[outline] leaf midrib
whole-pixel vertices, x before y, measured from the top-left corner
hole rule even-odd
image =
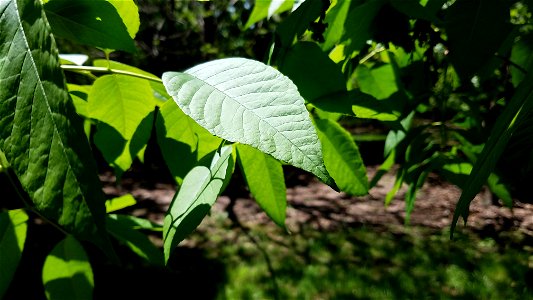
[[[60,134],[58,130],[58,126],[53,116],[51,108],[50,108],[48,96],[45,90],[37,67],[31,52],[31,49],[28,42],[26,38],[27,36],[25,32],[22,24],[22,20],[20,15],[17,2],[13,1],[15,7],[15,11],[17,18],[19,29],[23,35],[22,41],[23,40],[26,47],[26,51],[29,56],[33,69],[36,75],[38,82],[38,86],[41,91],[44,98],[48,114],[53,124],[53,131],[57,134],[63,155],[66,159],[68,170],[72,172],[74,179],[76,183],[76,189],[78,193],[82,198],[84,203],[87,203],[85,196],[82,192],[80,186],[81,186],[76,174],[73,170],[71,163],[65,150],[65,146]],[[49,27],[45,14],[44,16],[41,12],[41,17],[46,23]],[[32,137],[31,132],[33,132],[31,126],[32,123],[30,121],[30,130],[29,139],[31,140]],[[33,118],[33,113],[34,101],[32,101],[32,112],[30,116]],[[51,155],[48,153],[48,157]],[[24,65],[24,62],[21,64]],[[28,153],[29,156],[29,150]]]
[[[316,169],[327,178],[327,174],[326,174],[321,170],[317,167],[316,168],[317,163],[312,159],[289,138],[276,128],[267,121],[256,114],[256,112],[235,99],[235,98],[229,95],[222,91],[217,87],[211,84],[205,80],[200,78],[193,74],[187,73],[189,75],[198,80],[211,87],[222,94],[227,98],[232,100],[238,104],[238,105],[243,107],[250,112],[260,120],[266,123],[278,133],[282,136],[301,153],[303,154],[305,158],[312,162]],[[262,73],[265,69],[264,69],[259,72],[252,74],[258,74]],[[213,76],[220,74],[221,73],[217,73],[207,78],[208,79]],[[243,64],[237,67],[231,69],[235,69],[243,66]],[[195,72],[199,72],[196,69]],[[243,97],[248,94],[244,94]]]

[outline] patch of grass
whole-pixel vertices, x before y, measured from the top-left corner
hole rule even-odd
[[[353,228],[335,232],[323,232],[307,229],[297,234],[288,235],[273,227],[264,226],[251,229],[248,236],[239,230],[226,228],[210,229],[204,234],[193,237],[205,250],[209,257],[221,261],[226,266],[228,282],[220,292],[219,299],[444,299],[533,299],[532,279],[533,271],[528,264],[533,256],[531,249],[521,243],[504,242],[500,244],[490,238],[481,238],[473,234],[459,234],[456,240],[450,242],[448,232],[438,232],[415,228],[380,230],[373,228]],[[233,231],[230,238],[226,238],[229,231]],[[264,254],[268,255],[269,266]]]

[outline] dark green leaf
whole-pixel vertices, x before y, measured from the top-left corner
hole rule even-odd
[[[457,72],[463,80],[468,80],[494,55],[511,31],[511,26],[509,23],[509,5],[506,1],[494,0],[457,0],[446,11],[445,27],[449,44],[449,55]]]
[[[131,223],[127,220],[108,217],[107,220],[107,229],[109,233],[139,256],[149,262],[156,265],[163,265],[163,257],[162,253],[150,240],[145,234],[139,232],[132,228]]]
[[[107,245],[104,227],[105,217],[104,199],[95,164],[87,140],[84,135],[81,118],[77,115],[68,94],[63,73],[59,67],[57,49],[39,1],[1,1],[0,6],[0,79],[2,85],[0,95],[0,149],[5,155],[36,209],[49,219],[82,238],[94,241],[101,246]]]
[[[346,45],[345,54],[348,55],[355,51],[360,50],[365,45],[366,41],[372,38],[374,28],[372,26],[375,18],[381,8],[386,2],[386,0],[371,0],[367,1],[352,1],[350,9],[344,26],[345,30],[341,40]]]
[[[136,51],[134,43],[128,32],[128,31],[116,9],[111,3],[103,0],[51,0],[45,4],[46,14],[52,28],[54,34],[82,44],[110,49],[121,50],[132,52]]]
[[[497,120],[485,145],[481,153],[474,164],[471,174],[468,178],[460,198],[457,204],[452,223],[451,233],[453,234],[458,218],[462,216],[466,224],[470,204],[472,200],[486,182],[515,131],[533,109],[533,69],[530,69],[527,75],[519,86],[513,97]]]

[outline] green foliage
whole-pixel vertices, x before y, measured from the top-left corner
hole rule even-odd
[[[232,177],[235,163],[239,164],[249,191],[274,222],[284,228],[287,207],[282,162],[308,171],[332,187],[352,195],[365,195],[395,163],[399,164],[395,185],[384,200],[387,205],[405,182],[409,187],[405,196],[407,220],[414,207],[416,195],[430,173],[436,172],[464,189],[455,212],[453,227],[461,215],[466,220],[470,201],[484,184],[508,205],[512,204],[513,179],[498,162],[503,158],[507,166],[520,166],[520,174],[533,174],[532,134],[531,7],[521,1],[442,0],[412,1],[391,0],[305,1],[296,8],[295,1],[256,1],[245,24],[235,7],[208,13],[212,23],[197,17],[194,12],[206,12],[204,4],[168,2],[173,15],[162,15],[155,34],[185,32],[164,23],[182,8],[183,22],[197,29],[201,26],[206,38],[201,45],[171,45],[203,53],[218,53],[218,47],[207,34],[220,15],[227,14],[245,32],[265,32],[268,24],[277,23],[266,64],[252,59],[235,57],[206,62],[181,72],[165,72],[161,78],[144,70],[109,59],[111,53],[121,58],[120,51],[137,52],[133,38],[144,33],[135,1],[0,0],[0,172],[7,174],[22,203],[29,210],[68,236],[51,251],[42,271],[47,297],[91,297],[93,282],[89,260],[77,239],[91,241],[115,260],[109,235],[151,265],[167,263],[175,247],[200,224]],[[118,181],[137,159],[143,162],[151,139],[178,186],[162,227],[149,221],[121,214],[105,215],[136,204],[131,195],[105,202],[92,151],[98,150],[108,165],[114,168]],[[27,215],[20,209],[0,214],[0,295],[5,292],[18,264],[25,240]],[[370,183],[355,139],[352,124],[386,127],[383,164]],[[59,56],[54,36],[95,48],[76,56]],[[163,235],[163,253],[151,243],[144,231]],[[254,56],[253,48],[239,39],[240,46],[248,56]],[[466,278],[464,272],[450,268],[450,277]],[[155,52],[165,38],[151,40]],[[231,39],[233,31],[219,32],[226,39]],[[105,59],[97,59],[94,54],[101,50]],[[188,34],[177,34],[185,42]],[[72,74],[65,78],[62,69]]]
[[[66,238],[57,244],[47,257],[43,267],[42,277],[47,299],[92,299],[92,295],[94,284],[93,273],[87,255],[82,246],[76,239],[71,236],[67,236]]]
[[[168,262],[171,253],[176,246],[180,242],[198,226],[203,218],[208,212],[227,183],[230,179],[234,169],[234,159],[232,155],[233,150],[232,146],[225,146],[215,153],[209,168],[202,166],[194,167],[185,177],[180,189],[172,201],[164,221],[163,237],[164,245],[165,262]]]
[[[28,215],[22,210],[13,210],[0,213],[0,293],[0,297],[3,296],[8,288],[22,255],[26,238],[27,230],[27,225]]]
[[[97,176],[95,164],[86,139],[79,139],[84,135],[81,121],[76,114],[66,88],[64,77],[59,67],[57,49],[39,1],[1,1],[0,8],[2,15],[0,42],[0,51],[3,57],[0,72],[0,80],[3,86],[0,92],[0,117],[2,130],[0,134],[0,149],[5,155],[33,205],[43,215],[81,238],[91,240],[103,246],[106,240],[104,232],[105,215],[103,195]]]
[[[259,205],[274,222],[281,227],[285,227],[286,209],[286,189],[284,181],[284,177],[281,163],[272,157],[244,144],[239,144],[236,146],[239,164],[251,193]]]

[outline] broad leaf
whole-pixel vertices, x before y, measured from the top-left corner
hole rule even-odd
[[[286,206],[286,189],[282,167],[278,161],[270,156],[259,151],[247,145],[239,144],[237,146],[238,160],[245,179],[252,194],[258,204],[273,221],[281,227],[285,228]]]
[[[167,262],[173,249],[189,234],[197,227],[215,202],[222,189],[230,178],[234,163],[231,146],[225,146],[220,151],[215,153],[210,167],[199,166],[194,168],[186,175],[180,188],[171,203],[164,221],[163,235],[165,262]]]
[[[121,18],[131,38],[133,39],[137,33],[139,29],[140,25],[139,11],[137,6],[133,0],[106,0],[114,6]]]
[[[300,93],[305,100],[312,103],[314,99],[322,97],[326,95],[346,91],[346,81],[339,66],[334,63],[320,48],[316,43],[308,42],[299,42],[287,51],[283,64],[280,68],[280,71],[290,78],[296,85]],[[330,100],[335,103],[335,98]]]
[[[64,77],[58,63],[57,49],[39,1],[0,1],[0,81],[2,86],[0,95],[0,149],[5,155],[36,209],[49,220],[56,222],[70,232],[103,246],[106,240],[104,226],[105,218],[104,199],[97,173],[96,166],[83,131],[82,121],[76,113],[67,91]]]
[[[355,73],[358,85],[362,92],[369,94],[380,100],[388,98],[390,96],[398,90],[395,74],[392,64],[386,64],[370,68],[365,65],[359,65],[356,70]]]
[[[281,13],[291,9],[294,3],[294,0],[259,0],[261,1],[256,1],[254,7],[250,16],[247,22],[244,27],[248,28],[259,21],[268,17],[269,18],[276,13]]]
[[[76,239],[71,236],[67,236],[64,240],[58,243],[47,257],[44,264],[42,276],[45,291],[47,299],[92,299],[94,282],[92,270],[86,254],[82,246]]]
[[[351,135],[337,123],[333,121],[325,119],[316,119],[315,122],[319,137],[323,145],[324,161],[327,168],[340,190],[352,195],[367,195],[369,186],[366,174],[366,169],[364,165],[357,146],[354,141]]]
[[[294,39],[304,34],[309,27],[320,15],[325,8],[325,1],[305,1],[278,26],[275,33],[279,36],[282,48],[287,48],[292,45]]]
[[[152,90],[147,80],[123,75],[106,75],[97,79],[94,83],[89,94],[88,107],[91,117],[105,123],[97,128],[100,133],[95,142],[108,162],[115,166],[116,171],[121,173],[127,170],[138,153],[146,144],[150,136],[153,120],[153,112],[155,105]],[[112,144],[114,140],[118,141],[122,140],[125,144]]]
[[[169,93],[184,112],[213,134],[230,141],[250,145],[278,159],[310,172],[328,184],[333,184],[323,164],[321,146],[302,99],[296,87],[291,81],[276,70],[259,62],[242,58],[228,58],[205,63],[188,70],[184,73],[168,72],[163,74],[163,81]]]
[[[0,212],[0,299],[4,294],[8,288],[19,263],[26,239],[28,215],[21,209],[4,212]]]
[[[330,50],[338,43],[342,36],[344,32],[344,26],[352,1],[343,1],[341,0],[336,2],[335,6],[331,7],[326,16],[325,21],[328,25],[324,34],[325,40],[324,44],[322,46],[322,50]]]
[[[496,0],[458,0],[453,3],[453,5],[446,10],[446,18],[445,27],[449,45],[449,55],[457,72],[463,80],[469,80],[496,52],[511,31],[511,26],[509,23],[509,4],[504,1]]]
[[[164,159],[171,173],[177,182],[181,183],[185,175],[207,155],[214,152],[222,143],[221,139],[214,136],[181,111],[174,101],[167,101],[161,108],[158,113],[156,123],[157,140]]]
[[[46,14],[52,28],[54,34],[82,44],[110,49],[121,50],[132,52],[136,51],[134,43],[128,32],[128,31],[116,9],[112,4],[104,0],[50,0],[45,5]]]
[[[107,229],[109,233],[139,256],[149,262],[156,265],[163,265],[163,257],[162,253],[150,240],[146,235],[132,228],[131,223],[127,220],[108,217],[107,222]]]
[[[109,214],[108,217],[113,219],[130,228],[137,230],[146,230],[159,232],[162,231],[162,226],[147,219],[135,217],[130,215],[116,214]]]

